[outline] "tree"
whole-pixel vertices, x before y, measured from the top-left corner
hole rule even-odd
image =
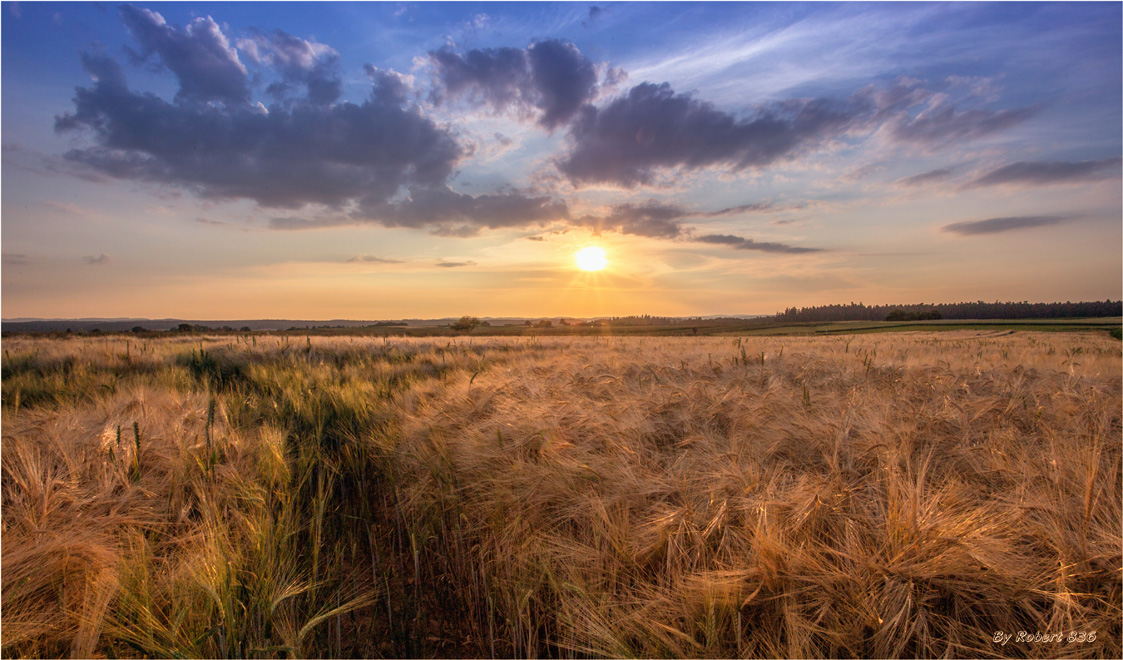
[[[451,324],[450,327],[455,331],[465,331],[469,333],[481,324],[481,322],[479,318],[471,316],[463,316],[457,321]]]

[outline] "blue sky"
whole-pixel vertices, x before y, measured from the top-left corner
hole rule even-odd
[[[102,316],[219,318],[389,318],[450,316],[770,313],[791,306],[857,301],[882,303],[1120,298],[1123,266],[1120,171],[1123,82],[1120,3],[37,3],[2,3],[2,296],[4,318]],[[573,253],[590,244],[606,249],[609,266],[591,274],[575,269]]]

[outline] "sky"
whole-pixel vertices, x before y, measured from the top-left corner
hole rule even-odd
[[[1104,300],[1123,298],[1123,43],[1122,3],[398,3],[3,3],[0,9],[2,152],[0,309],[4,318],[381,319],[475,316],[559,316],[769,314],[791,307],[841,303]],[[575,253],[590,245],[604,249],[608,267],[588,272],[576,268]]]

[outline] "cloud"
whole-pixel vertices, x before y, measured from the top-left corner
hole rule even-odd
[[[539,242],[542,242],[547,240],[544,236],[536,235],[533,236],[529,236],[525,237],[527,241],[528,240]]]
[[[1031,107],[1009,110],[990,111],[981,109],[959,110],[951,103],[938,102],[914,117],[902,116],[892,123],[890,132],[895,141],[930,146],[941,146],[949,143],[979,138],[1017,125],[1036,114],[1037,108]]]
[[[799,150],[845,132],[863,115],[864,107],[851,101],[795,100],[763,107],[747,119],[739,119],[691,96],[674,92],[669,84],[642,83],[600,109],[586,104],[570,126],[570,152],[557,162],[558,169],[575,185],[594,183],[613,183],[628,187],[651,183],[654,170],[680,167],[694,169],[722,165],[733,171],[763,166],[794,156]]]
[[[945,180],[949,178],[955,168],[941,168],[898,179],[894,184],[898,185],[912,187],[925,185],[931,183]]]
[[[475,261],[453,262],[445,261],[436,262],[435,266],[445,268],[457,268],[462,267],[473,266],[477,265]]]
[[[449,133],[411,106],[404,106],[400,79],[392,72],[372,70],[372,94],[362,105],[344,103],[328,106],[304,103],[266,113],[249,106],[233,107],[182,102],[169,103],[153,95],[131,92],[109,62],[98,58],[96,65],[107,73],[90,88],[77,88],[74,111],[55,118],[57,132],[83,129],[91,133],[96,146],[68,151],[66,159],[111,177],[168,184],[194,192],[204,198],[251,199],[263,206],[295,208],[314,203],[338,207],[354,201],[375,205],[389,198],[403,185],[442,185],[464,152]]]
[[[587,18],[581,22],[582,27],[590,28],[594,25],[598,18],[605,13],[605,10],[595,5],[591,5],[589,8]]]
[[[797,98],[761,105],[744,117],[737,117],[690,95],[675,92],[669,84],[641,83],[602,107],[585,104],[573,118],[569,133],[569,151],[555,162],[559,170],[574,186],[608,183],[628,187],[653,184],[656,171],[681,168],[689,171],[717,166],[735,172],[750,168],[761,168],[793,158],[838,137],[874,131],[885,126],[892,141],[934,147],[976,139],[1021,123],[1036,112],[1035,107],[1007,110],[961,109],[944,94],[933,93],[914,80],[902,79],[885,88],[867,86],[844,98]]]
[[[83,261],[90,265],[99,265],[104,264],[111,260],[109,256],[103,253],[96,256],[87,256],[83,257]]]
[[[1071,216],[1022,216],[1020,217],[1009,217],[995,218],[978,221],[967,221],[952,223],[941,227],[942,231],[966,236],[997,233],[1059,224],[1071,219]]]
[[[250,99],[247,71],[239,59],[237,51],[229,42],[216,22],[210,16],[197,18],[182,29],[168,25],[160,13],[124,4],[120,9],[120,17],[142,48],[137,59],[145,60],[155,52],[166,67],[175,74],[180,84],[177,99],[202,102],[217,101],[235,105],[248,103]]]
[[[740,250],[746,250],[785,254],[799,254],[819,252],[824,251],[820,248],[797,247],[775,242],[759,242],[754,240],[732,235],[709,234],[697,237],[693,240],[704,243],[728,246]]]
[[[1096,160],[1069,162],[1065,161],[1022,161],[1003,166],[982,175],[964,185],[965,188],[972,188],[1006,184],[1031,186],[1105,179],[1119,176],[1119,170],[1122,158],[1116,157]]]
[[[653,238],[675,238],[683,232],[683,228],[679,220],[692,215],[690,211],[677,205],[662,204],[652,201],[637,205],[628,203],[613,206],[608,216],[584,216],[576,220],[573,224],[586,227],[599,234],[604,231],[610,231]]]
[[[26,254],[18,253],[3,253],[0,256],[0,260],[4,265],[17,266],[24,266],[30,264],[30,260]]]
[[[690,218],[713,218],[750,213],[768,212],[780,209],[769,202],[760,202],[725,208],[714,211],[703,211],[693,210],[674,204],[667,204],[651,200],[641,204],[626,203],[612,206],[608,215],[600,216],[587,215],[573,220],[572,224],[590,229],[596,233],[610,231],[653,238],[673,239],[689,231],[679,221]]]
[[[462,55],[446,47],[428,54],[435,71],[434,87],[430,98],[437,105],[451,99],[465,99],[479,106],[489,106],[495,113],[514,112],[521,117],[537,116],[537,123],[548,130],[553,130],[571,120],[581,106],[593,100],[598,94],[598,67],[584,56],[572,43],[551,39],[534,43],[526,49],[508,48],[472,50]]]
[[[347,260],[348,263],[369,263],[392,264],[404,263],[400,260],[378,257],[374,255],[357,255]]]
[[[697,212],[693,215],[700,217],[720,217],[730,215],[737,215],[749,213],[764,213],[783,210],[785,207],[778,207],[771,202],[765,201],[731,207],[709,212]],[[795,207],[786,207],[788,208],[801,208],[802,204]]]
[[[267,65],[280,72],[283,81],[270,85],[267,91],[279,100],[285,100],[293,85],[304,85],[306,102],[318,105],[332,104],[340,97],[342,84],[339,69],[339,52],[324,44],[299,38],[278,29],[268,34],[257,32],[251,37],[239,41],[238,45],[251,61]]]
[[[389,227],[435,228],[435,234],[446,236],[471,236],[483,229],[520,228],[545,225],[550,222],[569,219],[568,208],[564,202],[545,196],[530,196],[517,192],[472,196],[456,192],[446,186],[438,187],[412,187],[406,200],[367,206],[361,209],[362,220],[374,222]]]

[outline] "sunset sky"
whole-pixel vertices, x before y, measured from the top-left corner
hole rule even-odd
[[[4,3],[2,7],[2,317],[74,317],[376,319],[431,317],[770,314],[789,306],[1010,300],[1071,301],[1123,298],[1121,3],[1104,3],[136,3]],[[587,273],[575,267],[578,249],[603,247],[608,267]]]

